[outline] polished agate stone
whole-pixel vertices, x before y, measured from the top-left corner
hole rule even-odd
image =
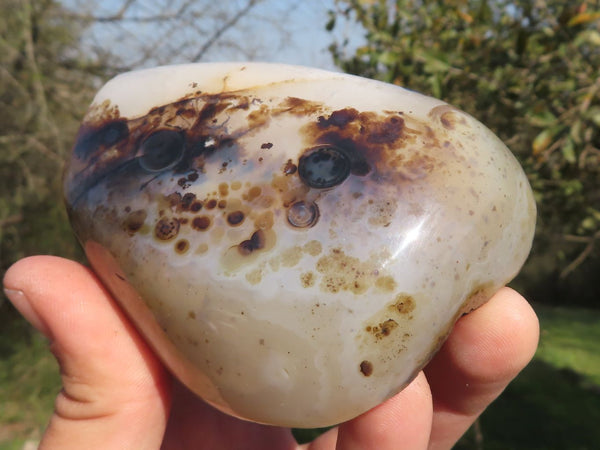
[[[308,68],[258,63],[216,63],[162,67],[128,73],[112,79],[99,91],[82,123],[65,175],[65,196],[70,219],[94,270],[163,362],[181,382],[216,408],[243,419],[282,426],[321,427],[349,420],[396,394],[412,380],[438,350],[459,317],[477,307],[517,274],[529,253],[535,226],[535,204],[526,176],[506,146],[477,120],[444,102],[392,85],[352,76]]]

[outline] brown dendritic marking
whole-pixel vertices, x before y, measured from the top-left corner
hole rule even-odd
[[[373,352],[375,347],[370,347],[374,344],[377,345],[376,349],[378,355],[385,360],[393,355],[405,350],[407,343],[411,338],[409,322],[413,317],[411,313],[416,307],[414,299],[412,296],[405,294],[398,294],[386,307],[367,320],[364,329],[364,333],[359,333],[358,337],[363,345],[368,346]]]
[[[175,218],[167,217],[163,217],[156,223],[155,227],[154,234],[156,238],[162,241],[166,241],[170,240],[174,238],[178,235],[180,226],[180,222]]]
[[[199,244],[195,251],[195,253],[201,255],[206,253],[209,249],[208,244],[203,242]]]
[[[291,159],[288,159],[283,168],[283,173],[286,175],[292,175],[296,173],[297,171],[297,166],[293,163]]]
[[[210,226],[211,225],[211,221],[210,217],[206,216],[198,216],[200,217],[195,217],[192,221],[192,228],[199,231],[203,231],[207,230]]]
[[[304,245],[304,249],[308,254],[312,256],[316,256],[320,254],[322,250],[322,246],[320,242],[316,240],[311,240]]]
[[[306,198],[306,195],[311,189],[296,176],[289,176],[284,174],[274,173],[270,186],[279,197],[283,206],[288,207],[295,202]]]
[[[257,268],[252,270],[245,275],[246,280],[252,285],[256,285],[260,283],[262,281],[263,273],[263,269],[260,267]]]
[[[182,199],[182,195],[178,192],[174,192],[166,196],[166,200],[172,208],[176,209],[179,205]]]
[[[219,195],[223,197],[227,197],[229,194],[229,187],[228,183],[223,183],[225,182],[221,183],[218,185]]]
[[[199,176],[197,172],[195,171],[192,172],[186,176],[179,178],[177,182],[179,186],[183,189],[187,189],[188,188],[197,180]]]
[[[364,293],[375,281],[377,277],[373,268],[376,264],[372,260],[364,262],[355,257],[347,255],[343,250],[336,248],[331,251],[328,255],[323,256],[317,261],[316,266],[317,271],[323,275],[320,288],[326,292],[335,293],[342,291],[348,291],[358,294]]]
[[[280,256],[280,262],[283,267],[294,267],[299,263],[302,258],[303,254],[303,250],[300,246],[295,246],[281,251]]]
[[[175,243],[175,250],[178,254],[182,254],[186,253],[189,249],[190,245],[189,241],[185,239],[181,239]]]
[[[301,130],[308,148],[299,161],[298,171],[301,177],[313,166],[317,169],[309,176],[304,176],[305,182],[314,187],[329,187],[341,182],[350,166],[350,174],[359,177],[370,176],[362,180],[377,191],[377,184],[368,181],[372,179],[387,179],[386,186],[399,186],[426,177],[437,168],[444,164],[446,156],[434,151],[441,146],[437,130],[432,129],[426,122],[410,117],[405,117],[402,112],[386,111],[381,112],[365,111],[361,112],[353,108],[344,108],[319,117],[317,121],[306,124]],[[390,215],[386,212],[382,217],[376,218],[376,225],[385,226],[391,222],[383,216]],[[309,159],[316,149],[328,149],[323,155],[316,154],[317,159]],[[388,207],[395,208],[391,203]]]
[[[191,203],[189,208],[191,212],[197,212],[201,210],[203,206],[203,203],[200,201],[195,201]]]
[[[244,220],[245,216],[244,212],[238,210],[230,212],[227,216],[227,222],[232,226],[236,226],[241,225]]]
[[[375,282],[375,286],[379,289],[386,292],[391,292],[395,290],[396,286],[396,282],[393,277],[389,276],[381,276],[377,278]]]
[[[315,283],[315,276],[313,272],[305,272],[300,275],[300,279],[303,287],[306,288],[312,287]]]
[[[384,200],[375,202],[369,205],[370,215],[369,220],[369,224],[376,226],[386,227],[390,225],[398,206],[396,201],[390,200]]]
[[[266,239],[265,234],[263,230],[257,230],[251,235],[250,239],[242,241],[238,246],[238,250],[241,255],[248,255],[254,252],[254,251],[263,249],[265,247]]]
[[[394,303],[389,308],[403,315],[409,314],[414,310],[416,305],[413,297],[409,295],[405,294],[398,294],[395,299]]]
[[[265,213],[253,218],[255,229],[247,239],[239,241],[226,249],[221,258],[221,262],[226,273],[233,274],[244,266],[251,268],[260,256],[272,250],[277,240],[277,234],[272,230],[273,222],[272,211],[266,211]],[[252,280],[256,280],[258,277],[252,276]],[[223,228],[215,228],[216,231]],[[264,261],[265,265],[268,262]]]
[[[456,128],[457,125],[463,125],[467,123],[463,115],[456,110],[452,111],[448,111],[441,114],[440,119],[441,122],[444,127],[451,130]]]
[[[169,135],[178,143],[186,143],[181,148],[182,153],[178,159],[171,161],[160,170],[156,163],[151,166],[151,173],[158,174],[163,169],[174,176],[182,191],[203,180],[208,162],[222,162],[227,169],[230,164],[248,160],[248,149],[237,145],[239,139],[247,135],[249,130],[256,131],[269,125],[273,118],[282,115],[304,117],[324,114],[326,108],[322,103],[291,97],[282,98],[277,105],[265,102],[246,91],[214,94],[191,93],[172,103],[155,107],[144,116],[129,120],[121,119],[117,110],[108,104],[96,107],[97,113],[88,115],[79,132],[73,158],[70,165],[72,174],[67,183],[67,202],[72,203],[91,186],[105,179],[107,174],[116,173],[115,169],[119,167],[130,171],[133,177],[141,170],[139,164],[134,164],[137,150],[151,135]],[[373,112],[369,119],[354,110],[333,111],[329,116],[321,116],[315,125],[321,133],[348,131],[349,140],[361,126],[373,144],[387,142],[402,129],[400,116],[384,119]],[[350,160],[353,174],[366,175],[369,171],[368,165],[358,149],[343,149]],[[297,173],[297,166],[289,159],[283,166],[285,177]],[[160,145],[152,151],[158,163],[169,156],[169,152],[163,152]],[[231,126],[228,122],[236,113],[244,118],[247,124],[240,126]],[[263,151],[273,148],[273,143],[267,141],[259,145]],[[353,120],[352,130],[345,130],[349,125],[346,115]],[[119,178],[125,180],[128,172],[119,171]],[[330,144],[311,140],[313,144]],[[181,208],[190,207],[189,203]]]
[[[181,199],[180,207],[182,211],[186,211],[191,210],[192,206],[192,205],[196,203],[196,195],[192,193],[185,193]]]
[[[251,202],[261,196],[262,192],[262,188],[259,186],[252,186],[242,197],[243,199],[249,202]]]
[[[184,211],[197,212],[202,209],[203,203],[197,199],[195,194],[191,193],[187,193],[182,196],[179,192],[175,192],[167,196],[167,200],[173,212],[182,212]]]
[[[147,212],[144,210],[135,210],[137,211],[130,212],[125,219],[123,224],[123,228],[131,235],[132,235],[139,231],[142,227],[147,217]]]
[[[365,360],[360,363],[359,369],[360,367],[360,371],[365,377],[369,377],[373,372],[373,365],[370,361],[366,360]]]
[[[390,318],[382,322],[375,326],[370,326],[366,327],[366,331],[372,334],[376,339],[376,340],[380,340],[390,335],[394,329],[398,328],[398,323],[394,320]]]
[[[258,229],[263,230],[272,229],[274,224],[274,220],[273,211],[267,210],[262,213],[257,215],[253,222]]]
[[[379,152],[388,145],[395,145],[404,135],[404,119],[395,114],[390,117],[382,116],[372,112],[360,112],[353,108],[346,108],[334,111],[328,116],[320,116],[315,124],[309,124],[306,128],[307,135],[313,136],[312,141],[320,144],[333,146],[331,148],[340,154],[340,162],[348,163],[350,173],[360,176],[365,176],[371,171],[373,162],[382,156]]]

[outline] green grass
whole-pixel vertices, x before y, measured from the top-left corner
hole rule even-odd
[[[4,323],[0,333],[0,450],[21,449],[26,441],[39,439],[51,413],[55,397],[60,387],[60,381],[57,364],[48,349],[48,343],[40,334],[31,332],[29,325],[19,318],[15,318],[15,313],[5,302],[0,308],[0,314]]]
[[[540,345],[535,357],[558,369],[566,369],[573,370],[595,385],[600,387],[600,311],[581,309],[570,309],[562,307],[540,307],[535,308],[541,323]]]
[[[474,429],[470,430],[455,448],[461,450],[482,448],[486,450],[588,450],[597,449],[600,438],[600,310],[572,309],[535,305],[541,327],[540,344],[533,361],[486,411],[481,417],[479,425],[484,442],[477,445]]]
[[[486,411],[479,420],[479,438],[474,426],[456,446],[456,450],[484,449],[489,450],[596,450],[600,441],[600,310],[572,309],[535,305],[541,327],[540,344],[534,360]],[[314,436],[312,430],[301,430],[296,436],[305,442]]]
[[[484,445],[478,447],[475,443],[475,433],[471,429],[455,448],[459,450],[482,448],[488,450],[597,450],[600,439],[600,389],[582,381],[582,377],[569,370],[559,370],[536,358],[486,411],[480,418],[480,427]]]
[[[536,306],[541,324],[540,346],[534,360],[505,391],[501,397],[488,408],[479,421],[482,439],[478,440],[474,429],[470,430],[456,446],[457,450],[483,449],[488,450],[576,450],[597,449],[600,438],[600,311]],[[6,309],[6,304],[0,308],[0,315],[8,326],[0,331],[0,450],[22,449],[25,440],[39,439],[52,409],[54,398],[60,387],[56,363],[47,349],[47,342],[37,334],[32,334],[24,322],[13,317],[14,312]],[[295,435],[304,441],[316,435],[313,430],[298,430]]]

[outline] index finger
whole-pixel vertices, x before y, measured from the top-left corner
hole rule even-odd
[[[476,310],[460,319],[446,342],[425,370],[432,391],[434,413],[430,445],[429,449],[449,449],[455,443],[488,405],[494,400],[528,363],[535,353],[539,336],[539,323],[534,311],[523,297],[510,288],[503,288],[493,298]]]

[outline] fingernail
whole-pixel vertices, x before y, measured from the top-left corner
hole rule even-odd
[[[49,337],[49,331],[47,327],[33,307],[23,291],[19,290],[4,288],[4,292],[6,296],[17,310],[23,315],[28,322],[45,335]]]

